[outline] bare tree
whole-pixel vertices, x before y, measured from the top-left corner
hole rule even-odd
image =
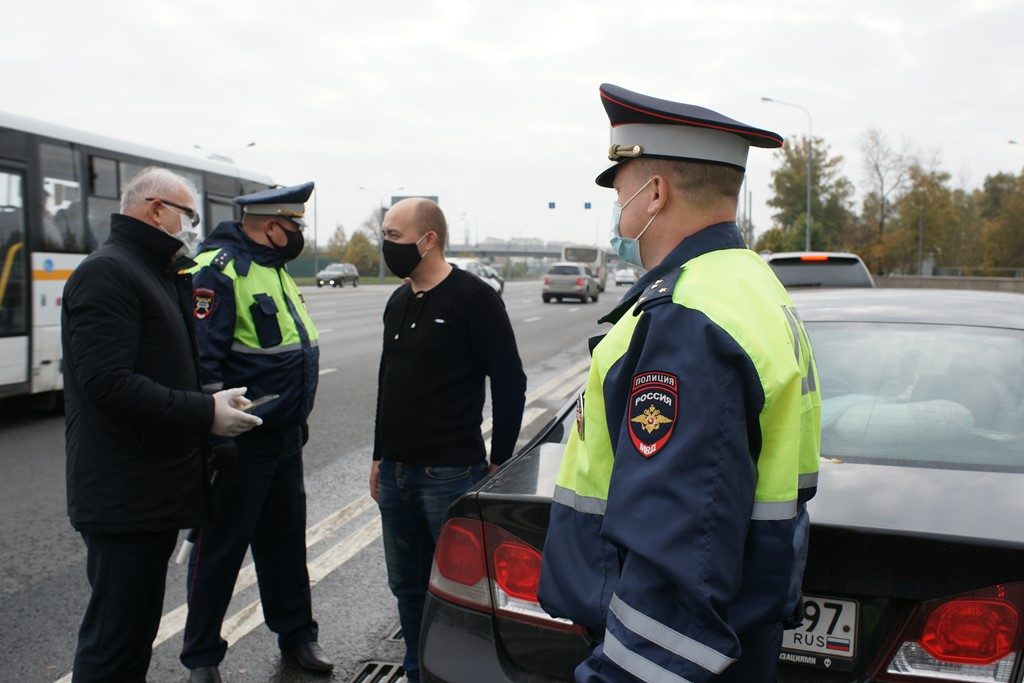
[[[909,168],[912,164],[912,155],[907,151],[906,144],[898,151],[893,148],[881,130],[871,127],[863,135],[860,146],[864,157],[864,166],[870,191],[865,201],[865,214],[869,213],[869,206],[875,214],[875,223],[877,227],[877,239],[880,240],[884,237],[886,222],[890,214],[893,197],[905,189],[909,176]]]

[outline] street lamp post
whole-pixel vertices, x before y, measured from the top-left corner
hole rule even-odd
[[[810,251],[811,247],[811,235],[812,215],[811,211],[812,201],[812,169],[813,147],[813,130],[811,114],[806,108],[799,104],[777,100],[769,97],[761,97],[761,101],[794,107],[800,109],[808,116],[807,162],[806,208],[805,251]]]
[[[405,189],[403,186],[399,186],[387,192],[378,192],[370,188],[360,185],[359,190],[368,192],[378,197],[379,215],[378,215],[379,275],[379,282],[384,282],[384,274],[383,241],[382,224],[385,211],[384,197],[394,192]]]

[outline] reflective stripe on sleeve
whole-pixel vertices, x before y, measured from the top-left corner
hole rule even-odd
[[[604,516],[607,503],[607,501],[593,497],[582,496],[567,488],[556,485],[552,500],[579,512]]]
[[[223,389],[223,382],[214,382],[216,383],[203,384],[201,389],[205,392],[215,392],[219,391]]]
[[[800,474],[798,480],[798,488],[802,489],[816,487],[818,482],[818,472],[812,472],[810,473]]]
[[[273,355],[301,350],[304,346],[302,342],[267,348],[262,348],[250,347],[240,343],[236,342],[231,345],[231,351],[239,353],[258,355]],[[316,340],[311,340],[308,345],[314,347],[318,345]]]
[[[679,632],[655,620],[624,602],[617,594],[613,594],[609,609],[627,629],[683,659],[687,660],[715,674],[720,673],[735,661],[710,647]]]
[[[667,670],[655,663],[628,649],[617,640],[612,633],[606,631],[603,647],[603,654],[610,660],[627,672],[648,683],[692,683],[692,682]]]
[[[798,503],[796,499],[792,500],[777,502],[755,502],[753,508],[751,519],[759,521],[774,521],[791,519],[797,516]]]

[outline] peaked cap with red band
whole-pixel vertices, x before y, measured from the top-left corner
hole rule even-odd
[[[777,148],[782,146],[784,140],[778,134],[749,126],[702,107],[664,100],[636,93],[611,84],[601,84],[600,96],[611,123],[611,145],[609,149],[609,159],[616,162],[597,177],[596,182],[599,186],[612,187],[619,164],[638,157],[673,159],[721,164],[745,170],[748,147]]]

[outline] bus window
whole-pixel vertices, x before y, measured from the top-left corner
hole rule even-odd
[[[35,251],[56,252],[83,252],[89,240],[85,233],[81,192],[81,184],[78,177],[78,153],[65,144],[39,143],[44,204],[41,230],[34,233],[32,242]]]
[[[235,221],[235,211],[233,203],[228,199],[215,198],[211,196],[209,199],[208,210],[208,219],[205,226],[202,229],[203,234],[208,235],[221,221]]]
[[[101,157],[91,156],[92,196],[115,199],[119,198],[118,166],[115,160]]]
[[[84,251],[89,252],[105,242],[110,233],[110,214],[119,212],[119,196],[118,163],[112,159],[94,156],[90,158],[91,190],[87,205],[87,214],[90,240],[85,244]]]
[[[148,165],[122,161],[119,164],[119,190],[122,194],[127,185],[131,180],[148,166]]]
[[[23,176],[0,169],[0,336],[23,335],[27,333],[27,282],[25,244],[25,219],[23,195]],[[0,376],[0,385],[6,382]]]

